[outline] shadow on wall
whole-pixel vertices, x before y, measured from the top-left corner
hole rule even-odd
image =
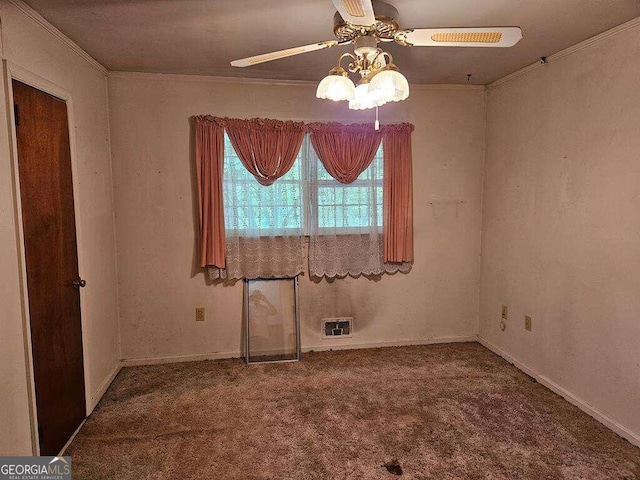
[[[301,325],[305,329],[319,332],[322,318],[354,317],[355,327],[359,333],[367,330],[370,325],[374,323],[378,309],[377,300],[373,287],[380,279],[367,278],[367,283],[359,279],[346,278],[336,279],[316,278],[305,276],[307,280],[300,280],[300,297]],[[354,280],[358,283],[356,287]]]
[[[207,272],[200,265],[199,252],[200,248],[199,239],[199,214],[198,197],[197,193],[198,189],[197,173],[195,157],[195,117],[188,118],[189,126],[189,154],[188,159],[191,176],[191,188],[193,228],[193,252],[191,274],[191,279],[200,273]],[[209,277],[205,274],[205,278]]]

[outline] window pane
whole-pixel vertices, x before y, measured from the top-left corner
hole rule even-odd
[[[338,206],[337,206],[335,207],[334,208],[334,212],[333,216],[335,220],[335,227],[343,227],[345,226],[344,221],[344,209]],[[330,226],[332,225],[328,225],[326,226]]]
[[[345,226],[352,227],[356,227],[367,226],[369,223],[369,211],[368,206],[364,205],[350,205],[344,207],[345,219]]]
[[[318,206],[319,228],[326,228],[335,226],[338,223],[342,224],[342,218],[337,222],[336,215],[336,208],[333,206]]]
[[[344,187],[344,202],[346,205],[358,203],[359,201],[358,189],[357,188],[349,187]]]
[[[335,204],[336,199],[335,196],[335,187],[318,187],[318,205],[331,204]]]
[[[281,207],[280,210],[281,213],[280,218],[279,228],[297,228],[301,223],[300,213],[300,209],[295,207]]]
[[[335,181],[327,171],[324,167],[320,161],[318,163],[318,180],[327,180],[331,181],[331,180]]]
[[[229,218],[235,214],[237,217],[237,222],[240,227],[245,229],[249,227],[249,213],[248,208],[244,207],[234,210],[230,208],[225,208],[225,218]]]

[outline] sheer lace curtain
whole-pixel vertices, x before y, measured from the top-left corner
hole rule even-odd
[[[322,135],[325,148],[318,147],[322,155],[330,151],[338,154],[331,159],[327,156],[321,159],[315,147],[318,142],[308,143],[304,151],[309,165],[309,249],[308,258],[310,275],[317,277],[336,277],[368,275],[378,275],[383,273],[408,272],[411,268],[411,262],[383,263],[383,158],[380,148],[380,137],[375,135],[357,135],[351,136],[360,153],[366,152],[367,158],[343,154],[347,148],[343,139],[330,138],[330,133],[325,130]],[[361,126],[340,126],[353,128],[357,132]],[[338,182],[334,175],[339,176],[342,181]],[[346,158],[350,163],[341,161]]]
[[[211,279],[270,278],[294,276],[304,271],[305,249],[303,233],[303,194],[300,180],[302,173],[301,162],[297,161],[304,132],[300,125],[272,120],[236,120],[224,122],[229,133],[224,139],[223,197],[226,238],[226,268],[209,267],[209,275]]]

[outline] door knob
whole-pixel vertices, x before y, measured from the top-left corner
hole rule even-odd
[[[77,278],[79,279],[74,280],[73,283],[73,287],[77,289],[81,288],[86,286],[86,281],[83,279]]]

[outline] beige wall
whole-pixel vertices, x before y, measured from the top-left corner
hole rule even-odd
[[[82,292],[82,311],[86,377],[89,407],[99,398],[101,390],[119,362],[116,265],[110,162],[107,97],[105,74],[91,64],[22,10],[5,0],[0,0],[0,15],[2,22],[3,57],[15,69],[44,85],[70,93],[75,129],[71,132],[76,141],[73,146],[76,190],[80,270],[88,285]],[[0,328],[2,340],[0,351],[0,455],[18,454],[30,455],[32,451],[30,427],[28,389],[20,280],[21,276],[20,256],[21,246],[17,239],[19,221],[16,217],[12,161],[10,150],[10,132],[6,113],[0,116],[0,266]],[[0,90],[0,102],[8,108],[7,87],[3,81]]]
[[[412,343],[473,338],[479,329],[481,339],[590,407],[618,430],[640,439],[640,360],[639,339],[640,243],[640,169],[636,154],[640,149],[640,99],[636,94],[640,68],[640,31],[637,27],[601,41],[489,90],[486,110],[484,89],[471,87],[413,86],[410,101],[380,109],[383,123],[410,121],[417,127],[413,135],[416,263],[410,275],[384,276],[380,281],[348,278],[333,282],[301,280],[302,341],[304,349]],[[9,1],[0,0],[3,59],[72,96],[80,263],[89,285],[82,293],[83,322],[89,407],[94,406],[118,365],[120,337],[123,358],[136,360],[238,355],[241,342],[242,285],[210,285],[195,264],[194,178],[190,118],[197,114],[350,122],[372,121],[372,113],[350,112],[344,106],[314,99],[314,87],[306,84],[273,85],[222,81],[198,77],[112,74],[108,81],[108,106],[105,75]],[[0,115],[0,284],[0,455],[32,453],[21,288],[20,249],[7,115]],[[320,318],[354,315],[356,332],[353,338],[329,341],[320,338]],[[510,306],[506,331],[499,331],[500,304]],[[195,306],[207,307],[206,322],[194,322]],[[114,187],[112,191],[109,155],[109,122],[111,126]],[[533,316],[533,332],[524,331],[524,314]],[[117,261],[111,203],[116,202]],[[2,82],[0,102],[8,106],[6,85]],[[482,220],[483,154],[486,158]],[[479,264],[481,222],[483,231],[481,268]],[[120,264],[118,296],[115,265]],[[118,300],[121,329],[118,335]]]
[[[638,91],[640,75],[640,27],[635,27],[599,41],[488,90],[488,124],[484,190],[480,327],[480,336],[598,412],[621,432],[640,440],[640,98]],[[499,330],[501,304],[508,305],[510,318],[505,332]],[[533,316],[533,331],[524,330],[524,314]]]
[[[272,85],[215,81],[206,78],[115,74],[109,76],[109,88],[119,266],[122,357],[128,359],[217,354],[237,355],[241,345],[242,286],[207,285],[202,269],[194,268],[195,216],[191,116],[208,113],[223,116],[355,122],[373,120],[373,112],[349,112],[345,105],[315,99],[314,85]],[[415,198],[415,266],[409,275],[384,276],[379,282],[362,278],[313,283],[305,276],[300,282],[302,348],[424,342],[430,339],[455,339],[476,334],[479,267],[479,247],[485,106],[484,87],[414,87],[409,101],[381,109],[382,122],[414,122],[413,147]],[[321,317],[354,316],[355,336],[331,342],[320,337]],[[195,322],[195,307],[206,307],[206,322]]]

